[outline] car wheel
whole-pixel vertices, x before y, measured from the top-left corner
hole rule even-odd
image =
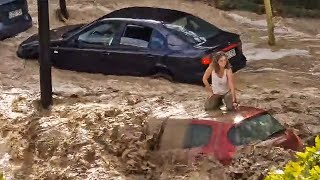
[[[163,79],[167,80],[171,82],[173,81],[173,79],[172,75],[168,72],[158,72],[156,73],[152,75],[151,74],[151,78],[156,79]]]

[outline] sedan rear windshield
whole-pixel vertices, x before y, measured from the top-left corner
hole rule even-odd
[[[242,145],[244,145],[257,140],[262,140],[262,141],[267,139],[274,134],[285,129],[278,121],[269,114],[265,113],[267,114],[262,114],[247,120],[246,119],[229,130],[228,137],[229,139],[232,144],[237,146]]]
[[[196,44],[204,42],[208,39],[209,39],[217,35],[221,30],[215,26],[205,21],[200,18],[190,15],[178,19],[170,23],[163,24],[167,27],[167,28],[173,32],[173,33],[189,43]]]

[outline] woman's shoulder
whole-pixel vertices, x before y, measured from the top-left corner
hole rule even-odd
[[[232,69],[230,68],[226,68],[225,70],[225,74],[228,75],[232,75],[233,73]]]

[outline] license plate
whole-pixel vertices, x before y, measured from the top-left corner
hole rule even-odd
[[[232,58],[232,57],[236,56],[236,52],[235,49],[232,49],[228,51],[225,53],[227,55],[228,59]]]
[[[20,9],[13,11],[9,12],[9,19],[11,19],[22,15],[22,9]]]

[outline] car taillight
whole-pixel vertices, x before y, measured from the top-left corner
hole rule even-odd
[[[239,43],[235,43],[231,44],[225,48],[222,49],[223,52],[226,52],[234,48],[239,46],[241,44]]]
[[[201,63],[204,65],[207,65],[211,63],[211,58],[210,60],[209,56],[205,56],[201,59]]]

